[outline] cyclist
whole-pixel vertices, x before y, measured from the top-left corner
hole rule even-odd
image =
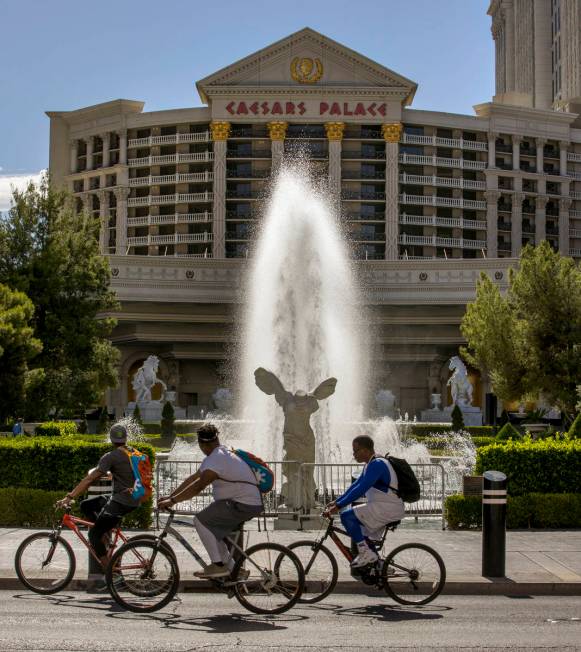
[[[197,432],[199,446],[205,457],[197,472],[180,484],[169,496],[160,498],[158,502],[158,508],[163,509],[198,495],[211,483],[214,501],[194,517],[194,526],[209,556],[211,564],[203,570],[194,574],[202,578],[216,578],[229,576],[234,562],[230,558],[229,551],[223,539],[245,522],[262,513],[263,507],[261,495],[257,485],[256,477],[247,463],[227,447],[220,444],[218,428],[211,424],[204,424]]]
[[[134,486],[135,478],[128,456],[124,449],[126,445],[128,434],[126,428],[120,424],[115,424],[110,428],[109,437],[115,448],[101,457],[97,467],[89,471],[86,477],[70,492],[61,500],[57,502],[57,507],[68,507],[71,501],[78,496],[84,494],[88,488],[98,479],[110,473],[113,479],[113,493],[111,497],[100,496],[83,500],[80,504],[80,508],[83,513],[94,525],[89,531],[88,538],[104,569],[108,564],[107,553],[108,533],[120,524],[123,517],[136,509],[140,505],[129,495]]]
[[[324,515],[329,516],[342,510],[339,516],[346,531],[356,544],[358,549],[358,554],[351,564],[353,568],[359,568],[375,562],[378,558],[377,553],[368,541],[380,538],[383,529],[388,523],[401,520],[404,516],[404,503],[397,494],[398,484],[396,473],[387,459],[375,455],[373,439],[365,434],[354,438],[352,444],[354,457],[357,462],[366,464],[359,477],[344,494],[326,506]],[[364,495],[367,499],[366,503],[343,509]]]

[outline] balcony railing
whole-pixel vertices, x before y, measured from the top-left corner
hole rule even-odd
[[[128,198],[128,207],[152,205],[174,204],[183,203],[204,203],[213,201],[213,192],[204,192],[202,193],[188,193],[182,194],[178,193],[169,195],[149,195],[144,197]]]
[[[579,200],[581,199],[581,192],[575,191],[570,191],[569,195],[572,199]]]
[[[579,229],[570,229],[569,232],[569,236],[573,238],[581,238],[581,230]]]
[[[411,195],[404,193],[399,195],[399,200],[400,204],[406,204],[427,205],[445,207],[451,207],[471,209],[482,210],[486,210],[486,201],[474,200],[469,200],[461,198],[454,198],[433,196],[415,195]]]
[[[581,249],[577,248],[571,248],[569,251],[569,255],[575,257],[581,257]]]
[[[471,249],[486,249],[486,241],[482,240],[475,240],[459,238],[455,238],[439,237],[435,235],[429,236],[418,236],[414,235],[400,234],[398,237],[399,244],[406,245],[418,245],[440,247],[462,248]]]
[[[166,235],[151,235],[135,237],[129,237],[126,243],[130,246],[142,246],[164,244],[197,243],[207,243],[212,241],[213,234],[210,232],[205,232],[203,233],[181,234],[177,233]]]
[[[205,212],[196,213],[176,213],[168,215],[151,215],[135,217],[129,217],[127,220],[127,226],[132,227],[167,224],[206,222],[211,222],[213,218],[212,212]]]
[[[161,185],[168,184],[208,182],[213,180],[213,172],[207,171],[204,172],[167,175],[138,177],[129,179],[129,186],[133,187],[138,186]]]
[[[571,162],[581,162],[581,153],[569,152],[567,154],[567,160]]]
[[[131,167],[139,167],[155,165],[172,164],[191,162],[206,162],[213,161],[213,152],[205,151],[206,152],[184,153],[174,154],[159,156],[151,156],[129,159],[127,164]]]
[[[128,148],[143,147],[157,145],[163,145],[198,142],[208,142],[210,139],[210,135],[208,131],[203,132],[189,133],[184,133],[160,136],[153,136],[142,138],[129,139],[127,144]]]
[[[469,220],[461,218],[454,218],[433,216],[413,215],[402,213],[399,217],[399,223],[426,226],[454,227],[466,229],[487,230],[487,223],[484,221]]]
[[[444,138],[436,136],[432,136],[416,135],[404,133],[401,142],[411,144],[429,145],[436,146],[483,151],[487,151],[488,147],[486,142],[468,140],[460,139]]]
[[[401,183],[413,185],[427,185],[473,189],[486,189],[486,182],[460,178],[429,176],[408,174],[404,172],[398,176]]]
[[[438,167],[450,167],[464,169],[485,169],[487,164],[481,161],[474,161],[458,158],[451,158],[419,155],[403,153],[399,155],[399,161],[404,164],[427,165]]]

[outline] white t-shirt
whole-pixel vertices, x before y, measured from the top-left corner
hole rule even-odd
[[[215,500],[230,499],[248,505],[262,505],[261,495],[256,485],[257,481],[252,469],[238,456],[225,446],[220,445],[211,452],[203,461],[200,467],[200,472],[207,470],[213,471],[220,477],[228,481],[217,479],[212,484],[213,496]]]

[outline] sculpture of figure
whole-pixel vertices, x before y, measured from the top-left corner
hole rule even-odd
[[[451,390],[453,405],[458,405],[460,408],[465,407],[470,407],[472,404],[473,387],[468,377],[466,366],[458,356],[453,356],[449,362],[449,369],[454,371],[447,383]]]
[[[152,403],[151,390],[157,383],[162,386],[164,394],[167,389],[166,385],[162,380],[157,377],[157,373],[159,366],[159,361],[158,357],[154,355],[150,355],[145,361],[135,374],[132,380],[132,386],[136,393],[136,403]]]
[[[387,416],[391,418],[394,417],[396,397],[391,390],[383,389],[377,392],[375,396],[376,406],[377,412],[379,416]]]
[[[319,401],[330,397],[335,391],[337,380],[333,378],[329,378],[321,383],[315,390],[309,393],[300,390],[293,393],[287,391],[274,373],[263,368],[259,368],[254,371],[256,386],[268,395],[274,395],[276,401],[282,407],[284,414],[283,441],[284,453],[283,461],[288,462],[314,463],[316,450],[315,436],[310,423],[310,416],[319,409]],[[309,509],[314,504],[315,484],[312,472],[305,474],[302,479],[301,496],[299,494],[296,474],[292,473],[288,467],[283,466],[283,473],[287,481],[283,486],[282,491],[287,507]]]

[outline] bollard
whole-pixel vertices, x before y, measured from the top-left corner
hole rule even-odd
[[[504,473],[497,471],[486,471],[483,475],[482,504],[482,577],[505,577],[506,539],[507,478]]]
[[[103,476],[88,488],[88,498],[93,498],[100,496],[110,497],[112,493],[112,478],[110,474],[105,475],[107,476]],[[103,569],[99,561],[88,551],[88,585],[92,586],[95,581],[103,577]]]

